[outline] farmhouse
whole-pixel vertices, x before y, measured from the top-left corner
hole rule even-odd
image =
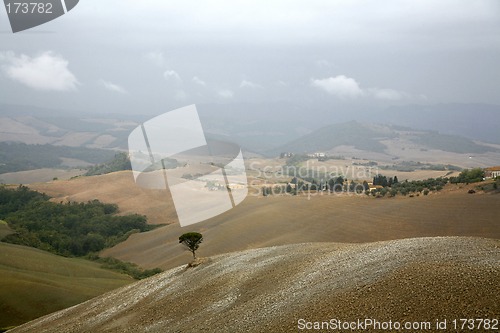
[[[374,185],[369,183],[369,191],[381,189],[384,187],[380,185]]]
[[[496,167],[491,167],[484,169],[485,173],[485,178],[488,179],[493,178],[500,177],[500,166],[494,166]]]

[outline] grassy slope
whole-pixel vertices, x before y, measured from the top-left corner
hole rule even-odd
[[[101,269],[98,264],[81,259],[65,258],[32,248],[4,243],[0,243],[0,328],[17,325],[41,316],[79,303],[113,289],[120,287],[133,281],[130,277],[120,274]]]

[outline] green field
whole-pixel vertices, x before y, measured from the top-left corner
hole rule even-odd
[[[129,276],[113,272],[100,268],[99,264],[81,259],[62,257],[32,248],[0,242],[0,331],[8,327],[15,326],[44,315],[79,303],[134,281]],[[4,225],[0,222],[0,234]]]

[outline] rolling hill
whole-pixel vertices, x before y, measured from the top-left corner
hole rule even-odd
[[[291,332],[303,329],[309,323],[337,320],[348,321],[371,319],[379,322],[406,323],[419,322],[419,329],[436,331],[436,319],[450,321],[455,318],[497,318],[500,311],[498,296],[500,289],[500,244],[498,240],[453,237],[449,238],[421,238],[362,244],[343,244],[327,243],[299,244],[250,250],[206,258],[195,268],[179,267],[111,292],[71,308],[44,317],[14,329],[12,333],[35,332],[283,332]],[[323,330],[343,331],[323,326]],[[457,331],[448,325],[447,331]]]
[[[29,187],[40,192],[44,192],[53,198],[52,200],[56,202],[66,201],[86,202],[96,199],[104,203],[117,204],[120,209],[119,213],[124,215],[135,213],[148,216],[148,224],[167,224],[177,222],[177,217],[173,205],[169,203],[170,193],[165,190],[153,190],[141,188],[134,183],[134,179],[131,171],[122,171],[103,175],[84,177],[80,177],[72,179],[30,184]]]
[[[170,224],[148,232],[132,235],[126,241],[104,251],[103,255],[135,263],[145,268],[159,267],[167,269],[183,264],[189,256],[178,243],[178,238],[182,233],[193,230],[204,233],[205,240],[200,249],[200,254],[208,256],[254,248],[309,242],[340,242],[347,243],[370,242],[403,238],[439,236],[470,236],[500,238],[500,232],[498,216],[500,196],[492,194],[467,194],[468,189],[475,186],[451,186],[441,192],[413,198],[399,197],[388,199],[377,199],[365,197],[328,195],[307,197],[299,196],[248,197],[237,207],[211,219],[189,227],[181,228],[178,223],[174,207],[168,192],[163,190],[146,190],[135,185],[130,170],[117,173],[30,185],[30,187],[52,196],[56,202],[69,200],[84,202],[95,199],[108,203],[117,203],[121,213],[137,213],[146,215],[150,224]]]
[[[100,114],[83,113],[78,111],[49,109],[26,105],[10,105],[0,103],[0,142],[19,142],[29,144],[48,144],[58,146],[97,148],[126,148],[126,141],[129,133],[138,123],[140,119],[148,119],[144,116],[142,117],[122,115],[118,117],[110,115],[104,117]]]
[[[434,131],[443,134],[500,144],[500,138],[498,134],[500,106],[483,104],[440,104],[404,105],[385,108],[374,105],[370,107],[353,107],[310,102],[304,105],[289,102],[259,103],[202,104],[197,106],[200,118],[208,136],[237,143],[249,150],[260,153],[271,152],[305,135],[325,131],[320,127],[334,123],[334,129],[342,131],[342,127],[349,128],[354,121],[366,124],[386,124],[392,126],[406,126],[422,131]],[[86,147],[91,148],[111,148],[126,149],[128,135],[138,124],[156,115],[95,114],[78,111],[46,109],[27,105],[10,105],[0,103],[0,141],[13,141],[31,144],[45,144]],[[354,141],[363,148],[383,149],[369,133],[357,133],[362,136]],[[355,133],[343,131],[344,139],[352,137]]]
[[[415,148],[425,151],[431,149],[446,152],[460,154],[481,154],[489,152],[500,152],[499,148],[486,144],[482,144],[461,136],[440,134],[438,131],[429,131],[417,130],[407,127],[359,123],[355,121],[352,121],[347,123],[328,125],[277,148],[272,149],[268,154],[276,156],[281,152],[303,153],[324,152],[328,152],[340,146],[351,146],[357,150],[374,153],[383,153],[390,154],[387,143],[402,143],[402,148]]]
[[[32,248],[4,243],[0,243],[0,329],[21,324],[44,315],[82,302],[96,296],[134,281],[128,276],[100,268],[99,264],[81,259],[67,258]]]
[[[287,152],[302,153],[306,152],[310,153],[318,151],[328,151],[339,146],[353,146],[357,149],[367,151],[383,153],[386,147],[379,140],[395,138],[396,134],[395,132],[382,129],[378,129],[363,125],[355,121],[346,123],[330,125],[323,127],[278,148],[273,150],[274,155],[280,152]]]
[[[178,242],[178,237],[185,232],[192,231],[202,232],[205,240],[198,251],[201,256],[209,256],[254,248],[309,242],[359,243],[418,237],[451,236],[470,236],[500,238],[500,222],[498,218],[500,196],[487,194],[469,195],[465,189],[411,198],[407,197],[398,197],[390,199],[376,199],[367,197],[326,195],[308,198],[288,196],[266,197],[249,197],[237,207],[211,219],[198,224],[182,228],[176,223],[147,232],[133,235],[124,242],[103,251],[102,255],[115,257],[121,260],[133,262],[146,268],[160,267],[164,269],[172,268],[185,263],[190,256]]]
[[[408,126],[413,128],[437,131],[448,135],[463,136],[473,139],[487,142],[500,143],[500,139],[498,129],[500,126],[500,121],[498,116],[500,112],[500,106],[481,103],[472,103],[462,104],[453,103],[449,104],[421,105],[415,104],[390,107],[376,116],[378,119],[382,119],[385,123],[404,126]]]
[[[0,174],[14,172],[46,168],[55,168],[84,167],[99,163],[103,163],[113,159],[116,152],[109,150],[80,147],[56,146],[47,144],[43,145],[28,145],[23,143],[9,142],[0,142],[0,170]]]

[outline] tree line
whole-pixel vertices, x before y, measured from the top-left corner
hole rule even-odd
[[[428,195],[430,192],[441,191],[447,183],[455,184],[460,183],[473,183],[483,181],[485,173],[483,169],[476,168],[463,170],[457,177],[448,177],[431,178],[424,180],[404,181],[400,182],[397,176],[389,177],[379,174],[374,177],[372,183],[375,188],[370,188],[368,181],[349,181],[341,176],[332,177],[326,180],[319,180],[308,176],[303,178],[293,177],[289,183],[262,187],[262,192],[263,196],[278,194],[296,195],[300,193],[305,193],[311,191],[321,191],[341,193],[341,192],[362,193],[379,197],[388,196],[393,197],[399,194],[404,196],[418,194]]]
[[[79,147],[55,146],[48,144],[39,144],[31,145],[23,143],[9,142],[0,142],[0,173],[14,172],[44,168],[61,168],[63,162],[62,158],[69,158],[81,160],[90,163],[102,163],[111,159],[115,152],[110,150]]]
[[[315,178],[309,177],[302,178],[294,177],[292,179],[289,183],[262,187],[262,194],[266,196],[274,194],[279,194],[296,195],[300,193],[315,192],[340,193],[343,192],[362,193],[370,188],[366,181],[361,182],[355,181],[349,181],[345,178],[341,176],[336,177],[332,177],[325,180],[319,180]]]

